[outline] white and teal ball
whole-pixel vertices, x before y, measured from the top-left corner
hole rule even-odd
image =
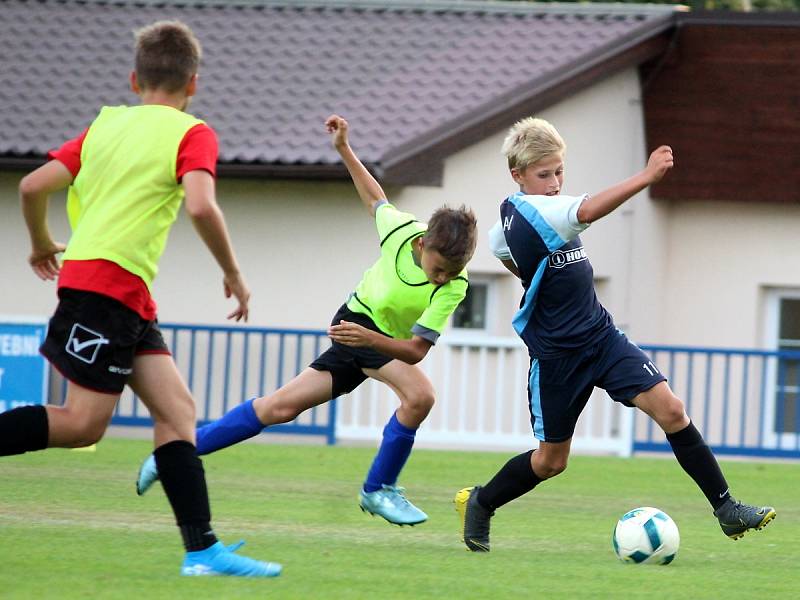
[[[620,518],[615,527],[612,537],[613,550],[621,561],[639,564],[657,564],[666,565],[673,561],[677,553],[680,543],[680,535],[676,524],[666,513],[656,508],[648,507],[640,507],[629,511]]]

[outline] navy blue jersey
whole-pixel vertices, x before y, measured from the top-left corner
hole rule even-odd
[[[489,232],[493,253],[501,259],[511,259],[517,266],[525,292],[513,321],[514,328],[528,347],[531,355],[537,357],[554,357],[594,343],[608,333],[608,328],[613,326],[612,318],[596,298],[593,281],[593,270],[579,236],[589,225],[577,222],[577,210],[584,197],[556,196],[532,196],[518,192],[505,200],[500,207],[500,222]]]

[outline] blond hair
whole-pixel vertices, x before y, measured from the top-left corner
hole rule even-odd
[[[514,124],[510,129],[502,145],[501,153],[507,157],[509,169],[523,170],[530,165],[546,157],[558,154],[564,155],[566,148],[566,144],[558,132],[552,124],[542,118],[527,117]]]
[[[190,28],[179,20],[155,22],[134,32],[136,42],[135,67],[137,81],[142,89],[160,89],[170,93],[178,92],[188,84],[192,76],[197,73],[201,54],[201,48],[198,40]]]

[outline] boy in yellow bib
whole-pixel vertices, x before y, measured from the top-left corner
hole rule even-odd
[[[190,29],[180,22],[161,21],[137,31],[135,69],[131,76],[131,88],[142,99],[139,106],[104,107],[86,131],[49,155],[52,160],[24,178],[20,185],[22,208],[33,248],[28,262],[42,280],[58,279],[59,302],[41,351],[68,380],[65,406],[25,406],[0,415],[0,455],[11,455],[53,447],[86,447],[103,436],[124,386],[128,384],[148,408],[154,421],[154,446],[162,483],[175,515],[186,550],[181,575],[277,576],[282,566],[240,556],[217,540],[210,526],[210,510],[203,467],[194,447],[195,406],[157,327],[156,306],[149,292],[167,237],[185,195],[186,211],[222,270],[226,296],[235,296],[238,306],[228,317],[247,320],[249,291],[241,275],[215,195],[216,135],[205,123],[184,112],[196,90],[201,47]],[[48,231],[46,215],[49,193],[69,186],[67,208],[73,234],[67,246],[54,241]],[[64,250],[63,267],[56,257]]]
[[[428,516],[409,501],[395,484],[413,446],[416,431],[434,405],[434,391],[431,383],[417,364],[433,346],[468,289],[465,266],[476,249],[476,221],[471,209],[439,208],[426,225],[388,203],[384,191],[355,155],[348,142],[348,122],[335,114],[326,120],[326,127],[351,176],[363,204],[375,219],[380,245],[380,258],[369,268],[345,305],[339,308],[328,331],[333,345],[290,382],[271,395],[249,400],[197,431],[198,454],[207,454],[257,435],[264,427],[293,420],[304,411],[353,390],[369,377],[388,384],[400,398],[400,406],[384,428],[383,440],[360,493],[360,507],[397,525],[414,525],[425,521]],[[137,485],[141,495],[160,474],[152,456],[142,464]]]

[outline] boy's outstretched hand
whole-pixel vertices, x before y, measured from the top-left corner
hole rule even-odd
[[[237,300],[238,304],[237,309],[230,313],[226,318],[236,320],[237,322],[243,319],[246,323],[249,315],[249,307],[250,291],[240,273],[237,273],[229,275],[225,275],[223,280],[225,297],[229,299],[232,295]]]
[[[671,147],[664,145],[651,152],[646,169],[652,184],[661,180],[668,170],[674,166],[674,162],[673,153]]]
[[[331,142],[336,149],[346,146],[348,143],[348,122],[343,118],[335,114],[328,117],[325,122],[325,126],[328,133],[332,135]]]

